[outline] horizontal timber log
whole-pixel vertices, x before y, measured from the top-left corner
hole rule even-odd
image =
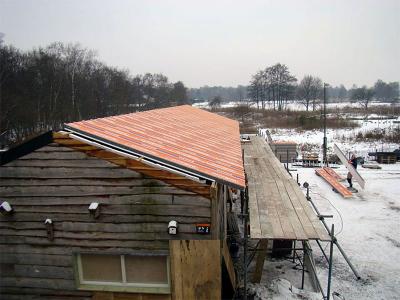
[[[168,222],[172,219],[181,224],[186,223],[208,223],[211,219],[208,217],[202,217],[171,215],[164,216],[148,215],[110,215],[100,214],[96,222],[120,224],[125,223],[145,223],[164,222]],[[87,214],[61,213],[53,213],[55,212],[48,213],[26,212],[28,213],[18,212],[20,213],[4,216],[0,216],[0,222],[43,222],[48,218],[52,219],[53,222],[65,221],[82,222],[93,222],[93,219]]]
[[[112,179],[105,178],[101,179],[39,179],[25,179],[5,178],[0,181],[0,187],[13,186],[67,186],[129,186],[142,186],[146,187],[159,186],[166,186],[166,183],[159,180],[151,179],[132,178]]]
[[[74,280],[74,273],[73,269],[72,264],[68,267],[52,266],[28,265],[24,265],[14,264],[14,275],[8,274],[4,274],[7,276],[14,276],[20,278],[40,278],[61,279],[65,279]]]
[[[0,244],[0,255],[5,254],[15,254],[22,255],[29,257],[29,255],[45,255],[50,257],[55,256],[70,256],[76,253],[98,253],[100,252],[104,254],[120,254],[135,255],[143,253],[143,249],[135,249],[120,247],[116,246],[115,244],[109,247],[101,247],[99,248],[94,246],[89,248],[76,246],[69,246],[67,247],[55,245],[46,245],[46,246],[39,244],[40,245],[18,244],[12,244],[8,245]],[[168,249],[166,248],[155,249],[151,249],[151,253],[157,254],[168,255]]]
[[[42,196],[84,196],[109,195],[121,195],[144,194],[193,194],[187,191],[168,186],[134,186],[130,187],[116,186],[46,186],[40,187],[27,186],[23,188],[13,186],[11,187],[0,187],[0,196],[6,197],[10,196],[14,197],[19,196],[35,196],[33,197]]]
[[[61,238],[57,238],[51,241],[47,238],[39,237],[8,236],[0,236],[0,243],[13,245],[24,244],[50,246],[76,247],[87,248],[109,248],[118,246],[118,248],[126,248],[146,250],[160,249],[168,249],[168,240],[153,240],[151,241],[147,240],[143,241],[132,240],[128,241],[104,240],[82,240]],[[193,236],[184,235],[183,239],[187,238],[189,239]]]
[[[35,278],[7,277],[3,277],[0,281],[0,287],[12,287],[35,288],[41,288],[58,290],[62,290],[71,291],[76,290],[75,282],[71,280],[59,279],[49,279]]]
[[[2,198],[11,204],[26,205],[66,205],[64,204],[73,205],[77,204],[84,205],[88,205],[92,202],[97,202],[101,204],[144,204],[148,205],[161,204],[189,205],[198,206],[210,207],[211,203],[209,199],[196,195],[169,195],[147,194],[142,194],[140,195],[113,195],[98,197],[81,197],[77,196],[73,197],[12,197],[8,196]]]
[[[178,234],[173,236],[169,235],[167,231],[167,224],[165,224],[164,231],[154,232],[124,232],[120,233],[116,232],[111,233],[98,231],[96,232],[86,232],[82,231],[80,232],[58,231],[54,230],[54,239],[69,239],[77,241],[83,241],[87,242],[92,240],[96,241],[109,240],[113,240],[118,242],[123,241],[156,241],[175,239],[193,239],[197,240],[204,239],[209,239],[209,235],[202,235],[191,233],[178,232]],[[0,228],[0,234],[4,237],[42,237],[47,239],[47,233],[45,229],[41,230],[24,230],[6,229]]]
[[[10,294],[6,292],[8,288],[2,288],[2,291],[1,296],[4,296],[4,299],[11,300],[22,300],[20,299],[27,300],[52,300],[56,299],[59,300],[93,300],[92,296],[76,296],[68,295],[70,296],[60,295],[57,296],[53,295],[47,295],[40,293],[36,293],[37,288],[31,288],[29,294],[24,294],[20,293],[16,294]]]
[[[111,215],[109,214],[132,215],[153,215],[168,216],[175,215],[173,216],[204,217],[210,217],[210,209],[207,207],[197,207],[182,205],[137,205],[133,204],[131,205],[102,205],[101,210],[101,214]],[[20,205],[15,204],[13,207],[15,216],[22,212],[43,213],[67,213],[84,214],[90,217],[87,205],[56,206],[42,206]],[[0,218],[8,218],[8,220],[12,220],[12,216],[3,216]]]
[[[107,195],[99,197],[80,197],[78,196],[70,197],[12,197],[8,196],[3,198],[13,205],[27,205],[50,206],[48,205],[57,206],[61,205],[64,206],[67,204],[70,205],[88,205],[93,202],[97,202],[101,204],[116,204],[114,205],[123,204],[144,204],[149,205],[160,204],[158,205],[167,204],[172,204],[173,195],[144,194],[138,195]],[[190,196],[189,195],[184,198],[194,197],[198,197],[196,195]],[[193,204],[189,199],[188,204]],[[208,201],[208,199],[204,199]]]
[[[67,222],[54,222],[54,230],[57,231],[84,232],[118,233],[143,233],[162,232],[166,232],[168,222],[158,223],[137,223],[133,224],[129,223],[120,224],[100,223]],[[0,232],[2,229],[21,230],[43,230],[45,227],[43,222],[0,222]],[[196,233],[195,224],[179,224],[179,233]]]
[[[82,152],[72,150],[74,149],[66,148],[70,151],[55,151],[51,148],[50,151],[36,151],[24,156],[20,157],[19,159],[20,161],[31,160],[46,160],[44,161],[51,160],[75,160],[79,159],[92,160],[97,160],[97,158],[91,157]]]
[[[25,253],[20,254],[15,252],[12,248],[9,250],[5,248],[0,250],[0,263],[5,263],[27,265],[55,266],[63,266],[65,267],[73,265],[73,255],[50,255],[46,253],[46,249],[41,248],[42,252],[47,254],[35,253],[30,253],[29,250]],[[8,250],[10,252],[4,252]]]
[[[69,159],[65,160],[57,159],[48,160],[36,159],[25,159],[21,160],[16,160],[11,162],[6,165],[8,167],[39,167],[45,169],[51,167],[67,167],[80,168],[78,169],[85,168],[106,168],[110,167],[115,168],[116,166],[109,162],[103,160],[97,159]]]
[[[45,173],[41,168],[35,167],[26,167],[22,168],[18,167],[12,167],[2,166],[0,169],[0,178],[41,178],[45,179],[50,178],[63,178],[67,179],[76,178],[141,178],[145,177],[142,174],[126,169],[115,166],[107,168],[97,168],[82,169],[77,168],[55,167],[50,167],[46,168]]]
[[[91,299],[92,292],[84,291],[59,291],[51,289],[35,288],[27,288],[21,287],[17,288],[13,287],[2,287],[1,291],[3,295],[4,294],[13,295],[24,295],[24,300],[26,295],[33,295],[34,299],[38,300],[39,295],[41,297],[47,296],[54,297],[50,299],[78,299],[76,300],[85,299]],[[79,298],[72,298],[77,296]],[[66,298],[70,296],[71,298]],[[22,298],[17,298],[20,299]]]

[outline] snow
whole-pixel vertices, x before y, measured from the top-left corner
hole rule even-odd
[[[354,142],[358,134],[379,130],[389,133],[396,128],[400,128],[400,124],[395,122],[400,122],[400,116],[394,119],[380,120],[356,120],[360,127],[353,128],[333,129],[327,129],[327,133],[328,153],[333,152],[333,144],[335,143],[345,152],[351,152],[368,159],[367,155],[368,152],[383,151],[392,151],[399,148],[400,144],[390,143],[384,143],[380,141],[362,142]],[[320,150],[323,140],[324,135],[322,130],[310,130],[284,129],[278,128],[280,129],[268,129],[270,132],[274,141],[292,141],[298,143],[301,150],[307,144],[307,149],[311,149],[317,152]],[[264,136],[267,129],[260,129],[261,132]]]
[[[339,242],[361,275],[362,279],[357,281],[341,255],[335,247],[334,252],[334,262],[332,286],[332,290],[338,292],[347,299],[400,299],[400,262],[398,258],[400,254],[400,200],[398,196],[400,192],[400,164],[393,165],[382,165],[382,170],[358,168],[359,173],[366,181],[365,191],[355,184],[359,192],[354,194],[353,198],[346,199],[335,193],[323,179],[316,176],[313,169],[301,168],[296,169],[302,184],[306,180],[310,185],[310,195],[322,214],[334,214],[334,219],[326,219],[328,224],[335,224],[336,235]],[[315,243],[313,247],[318,270],[324,286],[326,286],[326,282],[328,269],[321,252]],[[344,177],[348,171],[342,166],[335,171]]]
[[[321,293],[308,292],[304,290],[299,289],[294,286],[287,280],[278,278],[272,281],[271,286],[267,287],[256,285],[249,285],[249,291],[251,294],[255,294],[256,297],[261,300],[266,300],[270,299],[277,300],[302,299],[317,300],[321,300]]]
[[[310,184],[310,196],[322,214],[327,215],[333,215],[333,219],[326,219],[328,224],[335,224],[335,233],[340,244],[361,276],[362,280],[357,280],[349,267],[336,247],[334,249],[334,256],[332,286],[331,291],[339,294],[345,299],[400,299],[400,196],[400,163],[388,165],[381,165],[382,169],[367,169],[359,166],[358,171],[367,183],[364,191],[356,182],[353,186],[360,191],[351,198],[345,199],[333,191],[329,185],[321,178],[315,175],[315,169],[291,166],[294,179],[298,173],[301,185],[306,181]],[[252,285],[250,290],[256,294],[255,299],[319,299],[311,291],[296,298],[297,290],[288,291],[290,285],[300,288],[301,272],[300,268],[293,268],[293,263],[287,260],[274,261],[270,260],[265,263],[262,281],[260,285]],[[354,129],[327,130],[329,149],[336,143],[346,155],[348,150],[364,157],[370,151],[381,150],[390,151],[399,148],[399,144],[383,144],[379,142],[367,142],[357,143],[354,139],[358,132],[363,132],[377,129],[390,130],[399,125],[390,120],[382,121],[373,120],[365,121],[359,120],[361,127]],[[305,131],[299,132],[292,129],[271,130],[272,139],[277,140],[290,140],[299,143],[301,147],[308,144],[314,144],[315,150],[320,151],[324,133],[320,131]],[[326,292],[328,272],[328,266],[319,248],[315,242],[311,242],[318,275]],[[345,167],[341,166],[334,170],[344,178],[347,173]],[[322,245],[328,250],[329,244]]]
[[[327,109],[342,109],[346,107],[350,107],[359,108],[361,107],[359,103],[343,102],[335,102],[331,103],[327,103]],[[292,111],[305,111],[306,109],[305,105],[297,101],[289,101],[286,108]],[[256,107],[256,105],[254,102],[240,101],[232,101],[228,102],[224,102],[220,104],[222,108],[234,107],[243,104],[250,103],[251,106]],[[192,105],[199,108],[208,108],[208,101],[198,102]],[[379,106],[385,106],[389,105],[388,103],[376,102],[371,102],[368,107]],[[273,109],[273,103],[266,102],[266,109]],[[320,104],[317,104],[317,110],[320,110]],[[310,105],[308,110],[312,110],[312,106]]]

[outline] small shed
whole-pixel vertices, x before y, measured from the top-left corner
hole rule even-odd
[[[297,158],[297,143],[290,141],[271,141],[269,144],[272,150],[275,155],[280,161],[280,162],[289,163],[293,161],[293,160]]]
[[[11,209],[1,211],[0,220],[0,234],[1,281],[0,298],[7,299],[216,299],[232,296],[236,283],[235,272],[226,241],[227,231],[227,210],[229,199],[229,188],[244,189],[245,181],[238,122],[186,105],[176,107],[65,124],[64,131],[46,133],[0,154],[0,204]]]
[[[393,152],[377,152],[375,153],[376,159],[376,161],[381,164],[395,164],[397,161],[397,153]]]

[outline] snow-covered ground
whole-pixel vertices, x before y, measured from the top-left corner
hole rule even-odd
[[[327,103],[327,108],[334,109],[340,109],[346,107],[356,107],[360,108],[360,103],[342,102],[338,103]],[[305,111],[306,109],[305,105],[297,101],[289,101],[286,108],[293,111]],[[222,108],[233,107],[246,103],[248,103],[244,101],[232,101],[228,102],[223,102],[221,105]],[[208,102],[206,101],[204,102],[197,102],[192,105],[199,108],[208,108]],[[368,105],[373,106],[382,106],[389,105],[391,104],[379,102],[372,102]],[[267,103],[266,108],[273,109],[273,103]],[[251,105],[255,107],[257,105],[251,102]],[[320,104],[318,104],[317,107],[318,111],[320,108]],[[308,110],[312,110],[312,106],[310,106]]]
[[[355,120],[359,123],[360,127],[339,129],[327,129],[327,133],[328,153],[332,151],[334,142],[345,152],[352,152],[367,159],[368,152],[383,151],[392,151],[399,148],[400,144],[390,143],[384,143],[379,141],[367,142],[354,142],[359,132],[364,134],[371,131],[384,131],[388,133],[392,132],[395,128],[400,128],[400,116],[396,119],[376,120]],[[306,148],[320,151],[321,146],[323,142],[323,130],[309,130],[299,131],[295,129],[269,129],[274,141],[292,141],[299,144],[300,149]],[[260,130],[263,134],[267,129]]]
[[[301,184],[306,180],[310,185],[311,197],[323,214],[334,214],[334,219],[326,219],[328,223],[334,222],[339,242],[363,278],[357,281],[338,250],[334,250],[333,286],[332,291],[337,291],[347,299],[400,299],[400,197],[400,163],[393,165],[381,165],[382,169],[369,169],[359,168],[359,173],[366,181],[365,191],[355,183],[355,187],[360,191],[351,198],[346,199],[335,193],[323,179],[315,175],[315,169],[303,168],[297,168]],[[318,247],[315,243],[313,247],[319,273],[326,288],[327,271],[327,265]],[[347,170],[342,166],[335,171],[344,177],[347,175]]]
[[[351,198],[345,199],[333,191],[331,187],[321,178],[315,175],[315,169],[310,168],[292,167],[294,179],[298,173],[301,184],[307,181],[310,185],[310,195],[322,214],[333,215],[333,219],[326,219],[327,223],[334,223],[337,239],[362,277],[361,281],[357,280],[338,250],[334,248],[334,260],[332,286],[331,291],[339,293],[344,299],[400,299],[400,163],[388,165],[381,165],[382,169],[365,169],[360,166],[358,170],[367,183],[364,190],[355,182],[354,186],[360,191]],[[252,291],[257,294],[256,299],[315,299],[315,293],[300,293],[295,288],[299,288],[301,277],[301,268],[293,268],[293,263],[287,260],[282,261],[268,261],[264,266],[262,283],[251,287]],[[391,120],[386,122],[369,121],[365,122],[361,121],[359,128],[353,129],[328,130],[328,146],[332,148],[334,142],[345,152],[351,151],[360,156],[365,156],[368,151],[381,150],[392,150],[399,148],[400,144],[364,143],[358,143],[353,140],[358,131],[367,131],[379,128],[389,130],[398,125]],[[323,132],[318,131],[307,131],[299,132],[287,129],[272,130],[272,139],[277,140],[292,140],[302,145],[315,144],[318,148],[322,143]],[[318,273],[326,292],[328,268],[326,262],[316,243],[312,242],[313,251]],[[345,166],[341,166],[335,171],[343,177],[348,173]],[[288,293],[288,286],[293,286],[292,292]]]

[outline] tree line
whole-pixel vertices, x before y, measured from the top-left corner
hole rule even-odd
[[[323,97],[323,82],[319,77],[311,75],[306,75],[299,81],[289,71],[288,66],[278,63],[254,74],[248,86],[240,85],[236,87],[208,86],[189,89],[188,93],[191,102],[199,102],[208,101],[210,108],[218,108],[223,102],[236,101],[245,101],[254,103],[259,108],[271,107],[276,110],[283,109],[288,101],[296,101],[304,106],[306,110],[316,110]],[[345,101],[358,102],[365,108],[367,108],[371,100],[394,103],[399,100],[399,82],[391,82],[387,83],[381,80],[377,80],[373,87],[369,87],[365,86],[359,87],[355,85],[348,89],[342,84],[338,86],[325,85],[325,88],[328,102],[343,102]]]
[[[324,85],[322,80],[318,76],[305,75],[298,84],[296,77],[291,74],[287,66],[283,64],[278,63],[259,71],[253,75],[248,88],[248,99],[256,104],[257,108],[273,107],[274,110],[283,110],[289,100],[293,100],[298,101],[304,105],[307,111],[312,109],[313,111],[317,109],[317,105],[323,98]],[[367,111],[370,101],[374,99],[384,102],[399,102],[399,82],[393,82],[387,83],[379,79],[372,87],[363,86],[361,87],[354,86],[348,90],[342,85],[338,87],[333,87],[327,84],[325,86],[326,97],[340,101],[348,100],[360,103]]]
[[[198,102],[209,101],[217,97],[221,99],[221,101],[225,102],[234,101],[244,101],[247,97],[247,86],[239,85],[236,87],[208,86],[206,85],[199,88],[190,88],[188,91],[188,95],[193,103]]]
[[[51,129],[60,129],[63,123],[118,114],[133,112],[188,103],[187,89],[181,81],[171,83],[165,75],[159,74],[130,75],[128,71],[109,66],[99,61],[93,51],[82,47],[78,44],[72,44],[54,43],[46,47],[26,51],[22,51],[10,45],[6,45],[0,41],[0,145],[7,145],[24,139],[29,136]]]

